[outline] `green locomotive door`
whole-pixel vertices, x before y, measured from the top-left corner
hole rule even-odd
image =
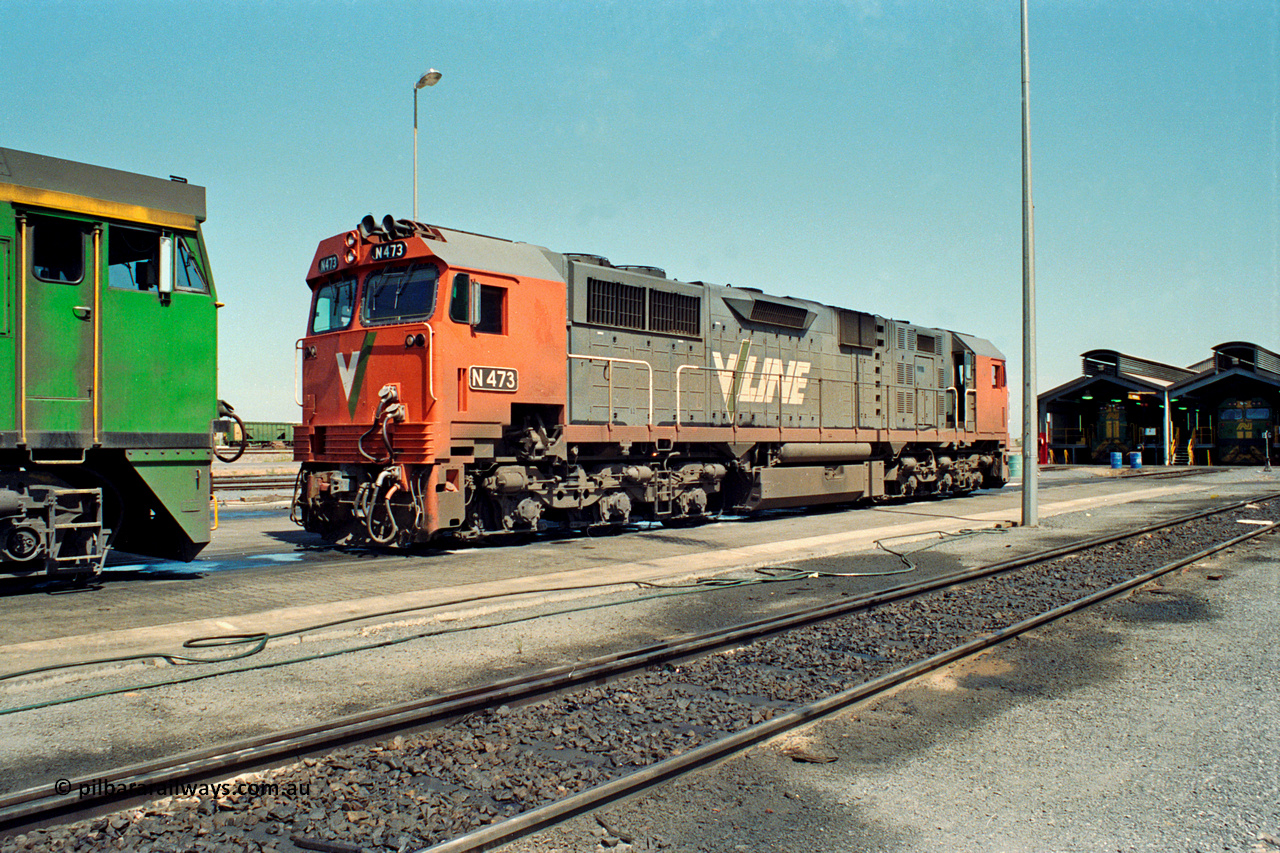
[[[21,383],[24,389],[22,431],[31,448],[81,448],[90,443],[93,427],[95,296],[96,276],[92,248],[91,226],[85,222],[49,216],[30,216],[25,232],[25,294],[19,312],[23,330]]]

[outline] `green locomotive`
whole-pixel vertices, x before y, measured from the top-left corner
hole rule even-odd
[[[8,391],[0,391],[0,573],[90,576],[100,571],[109,546],[145,555],[190,560],[208,543],[212,422],[216,415],[216,297],[200,225],[205,219],[205,189],[176,178],[166,180],[0,148],[0,375],[7,377]]]

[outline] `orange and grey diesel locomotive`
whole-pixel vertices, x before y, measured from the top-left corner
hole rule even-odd
[[[448,533],[468,537],[545,528],[615,526],[641,519],[683,523],[718,514],[1002,486],[1006,478],[1007,393],[1004,357],[985,339],[745,288],[672,280],[656,267],[613,266],[602,257],[556,253],[541,247],[385,217],[381,224],[366,216],[356,229],[321,242],[308,274],[312,300],[307,335],[299,341],[303,415],[295,434],[295,458],[301,463],[293,510],[296,522],[335,541],[405,545]]]

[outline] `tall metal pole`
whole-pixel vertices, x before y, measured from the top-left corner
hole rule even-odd
[[[414,86],[413,168],[413,221],[418,222],[418,90],[427,86],[434,86],[442,77],[442,73],[434,69],[430,69],[421,76]]]
[[[1022,117],[1023,189],[1023,343],[1022,523],[1024,527],[1038,527],[1038,411],[1036,369],[1036,339],[1034,264],[1034,238],[1030,141],[1027,0],[1021,0]]]
[[[413,140],[413,221],[418,222],[418,93],[419,87],[415,86],[413,91],[414,109]]]

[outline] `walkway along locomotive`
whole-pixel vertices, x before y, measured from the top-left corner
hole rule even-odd
[[[307,335],[299,341],[303,416],[295,435],[295,457],[301,464],[293,511],[296,522],[335,541],[405,545],[448,533],[466,537],[560,526],[617,526],[639,518],[681,523],[721,513],[1002,486],[1006,478],[1007,398],[1004,357],[985,339],[744,288],[671,280],[657,268],[614,266],[602,257],[556,253],[541,247],[385,217],[380,225],[367,215],[355,230],[321,241],[307,277],[313,294]]]
[[[209,540],[209,477],[212,451],[211,423],[216,414],[216,302],[200,224],[205,218],[205,189],[178,179],[166,180],[0,148],[0,367],[11,388],[0,396],[0,572],[87,575],[100,571],[109,543],[140,554],[191,560]]]

